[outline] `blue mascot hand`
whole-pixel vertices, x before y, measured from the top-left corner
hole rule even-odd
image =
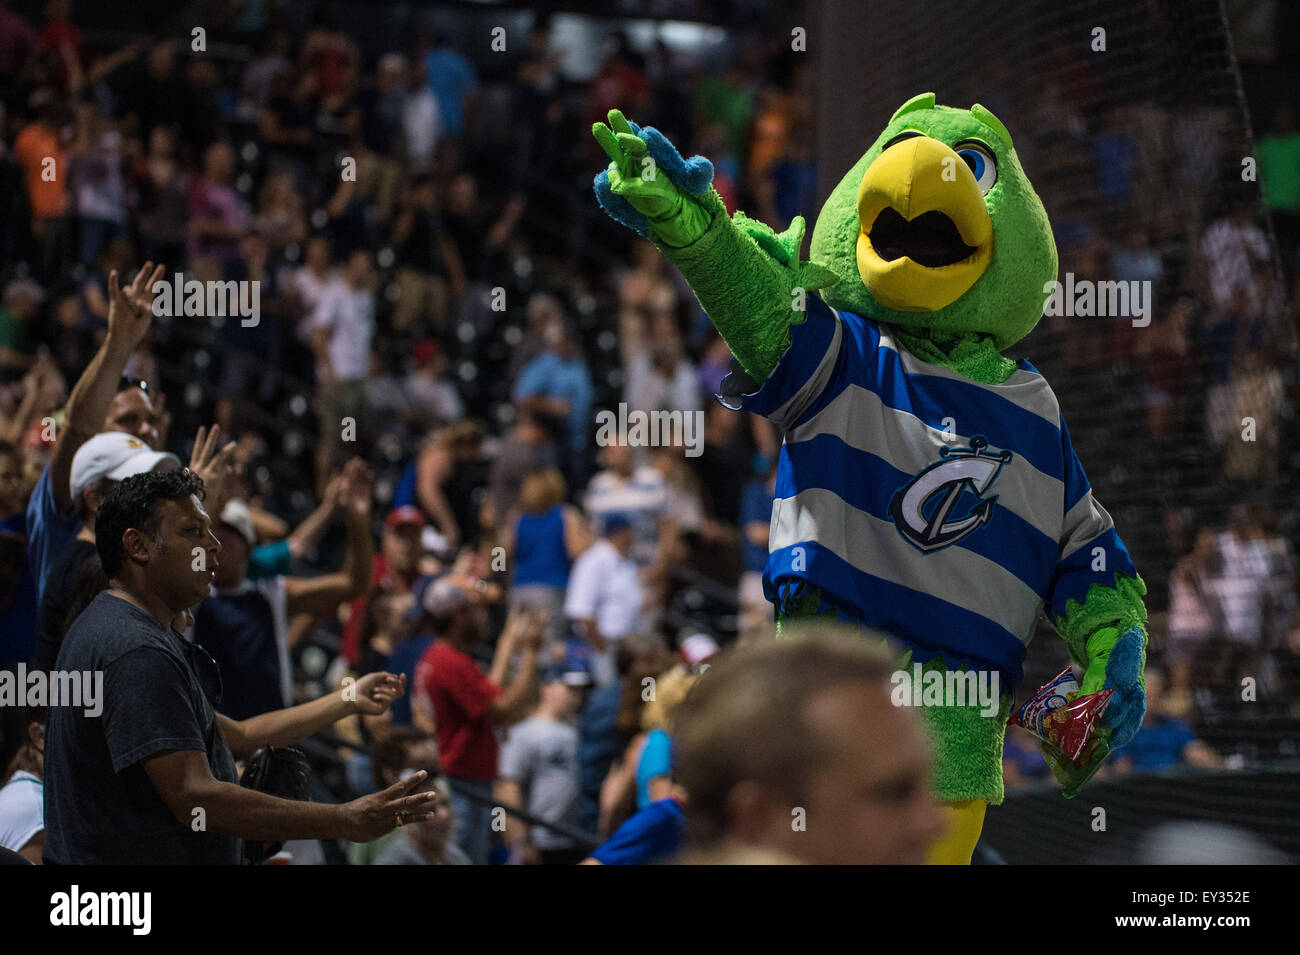
[[[657,173],[662,172],[672,184],[688,195],[702,199],[710,193],[715,169],[709,159],[698,155],[685,159],[673,144],[654,127],[640,127],[615,110],[610,113],[610,127],[597,123],[593,130],[607,153],[613,148],[633,146],[639,154],[641,147],[652,161]],[[594,185],[599,205],[615,220],[646,238],[650,235],[649,221],[644,213],[635,209],[625,196],[616,192],[607,167],[595,177]]]
[[[1146,637],[1140,628],[1133,627],[1119,635],[1115,628],[1100,629],[1088,642],[1089,664],[1079,691],[1084,694],[1107,690],[1115,691],[1101,720],[1103,729],[1108,731],[1110,748],[1114,751],[1130,742],[1142,724],[1146,706],[1143,672]]]

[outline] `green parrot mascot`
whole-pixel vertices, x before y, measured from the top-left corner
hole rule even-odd
[[[764,585],[779,623],[823,613],[892,635],[901,649],[900,672],[938,673],[948,686],[981,674],[996,691],[997,707],[953,704],[921,707],[934,749],[933,787],[949,818],[948,833],[930,853],[933,863],[969,864],[988,806],[1003,801],[1002,753],[1005,730],[1029,642],[1043,613],[1084,672],[1079,692],[1112,691],[1093,765],[1079,770],[1078,784],[1139,729],[1145,709],[1145,588],[1108,513],[1094,497],[1050,386],[1032,365],[1001,354],[1035,327],[1057,276],[1057,253],[1046,212],[1021,167],[1007,129],[988,109],[939,106],[929,92],[907,101],[829,196],[815,224],[809,261],[799,260],[806,222],[798,216],[783,234],[739,212],[731,217],[712,185],[712,163],[700,156],[684,159],[657,129],[637,127],[615,110],[592,131],[612,162],[594,181],[598,200],[610,216],[650,239],[686,278],[734,357],[718,398],[728,407],[765,416],[783,431]]]

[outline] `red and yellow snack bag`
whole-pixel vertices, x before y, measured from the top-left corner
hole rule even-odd
[[[1032,695],[1011,717],[1010,724],[1021,725],[1040,740],[1040,746],[1049,765],[1067,797],[1075,796],[1082,785],[1100,766],[1109,751],[1109,744],[1100,734],[1100,720],[1108,705],[1114,690],[1108,690],[1081,696],[1078,683],[1070,668],[1066,668]]]

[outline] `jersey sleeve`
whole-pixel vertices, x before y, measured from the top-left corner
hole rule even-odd
[[[27,509],[28,564],[38,584],[38,595],[43,595],[44,584],[57,560],[79,531],[81,522],[75,511],[65,516],[60,514],[57,507],[49,468],[47,464],[32,492]]]
[[[1064,481],[1064,516],[1059,542],[1059,557],[1046,595],[1045,610],[1049,619],[1058,629],[1067,616],[1072,602],[1083,605],[1093,585],[1117,590],[1120,577],[1137,580],[1137,572],[1126,546],[1117,532],[1112,517],[1096,499],[1062,419],[1061,432],[1065,466]],[[1116,620],[1095,621],[1097,625],[1123,622]]]
[[[549,362],[545,354],[534,359],[524,366],[519,375],[511,397],[516,401],[542,394],[548,389],[546,380]]]
[[[773,370],[761,384],[748,375],[733,356],[730,373],[723,381],[718,398],[725,407],[761,415],[784,429],[790,428],[826,388],[831,379],[841,352],[845,326],[839,314],[816,295],[811,294],[806,299],[807,315],[804,321],[790,326],[790,345]]]

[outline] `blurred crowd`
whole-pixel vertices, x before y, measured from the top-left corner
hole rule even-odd
[[[53,0],[31,21],[0,3],[0,286],[0,665],[54,664],[62,634],[105,582],[93,545],[95,508],[124,476],[185,463],[204,478],[222,557],[211,595],[183,625],[223,674],[222,711],[236,720],[291,705],[370,672],[403,674],[412,691],[386,711],[340,723],[334,740],[346,766],[337,794],[362,795],[425,768],[444,797],[435,819],[351,849],[351,862],[572,862],[652,805],[677,826],[667,732],[672,711],[718,647],[761,638],[773,625],[761,584],[780,436],[762,418],[732,414],[713,400],[730,355],[679,276],[648,243],[631,240],[596,209],[589,182],[604,160],[588,129],[613,106],[715,162],[719,194],[779,230],[816,208],[814,77],[780,30],[740,29],[718,50],[636,45],[611,22],[592,78],[572,81],[548,20],[540,17],[502,53],[428,26],[401,49],[363,48],[323,8],[296,31],[269,5],[256,31],[232,23],[208,29],[209,54],[174,39],[92,42],[68,0]],[[1283,109],[1259,149],[1260,173],[1289,268],[1275,277],[1269,235],[1244,197],[1220,208],[1217,181],[1232,123],[1226,112],[1128,107],[1097,116],[1052,84],[1019,99],[1008,81],[982,100],[998,114],[1039,120],[1020,153],[1052,216],[1064,270],[1083,278],[1152,280],[1157,291],[1150,330],[1050,319],[1024,345],[1060,393],[1081,456],[1153,589],[1153,699],[1187,730],[1174,761],[1211,765],[1242,749],[1247,730],[1223,723],[1215,693],[1254,675],[1267,699],[1300,700],[1294,515],[1275,512],[1291,463],[1278,431],[1290,418],[1295,380],[1282,367],[1296,287],[1294,222],[1300,215],[1300,139]],[[134,318],[114,306],[149,261],[164,281],[258,283],[258,321],[207,314]],[[594,412],[618,407],[701,413],[703,448],[596,446]],[[9,722],[0,761],[39,779],[34,729]],[[1128,395],[1128,415],[1094,399],[1101,387]],[[298,861],[317,859],[319,845],[289,845]],[[495,826],[494,803],[526,811]],[[1193,162],[1166,163],[1189,140]],[[1269,714],[1295,722],[1294,701]],[[1258,438],[1239,436],[1248,415]]]
[[[456,861],[487,862],[493,800],[521,807],[557,829],[512,822],[503,847],[526,861],[578,861],[591,847],[582,837],[610,834],[667,780],[667,702],[643,710],[641,680],[663,678],[670,701],[683,694],[690,669],[742,630],[758,635],[772,624],[760,587],[778,435],[710,403],[729,355],[680,281],[647,243],[634,244],[597,218],[589,181],[601,158],[587,128],[614,105],[713,156],[722,195],[783,223],[813,200],[808,69],[770,42],[740,43],[724,64],[659,43],[647,53],[611,31],[589,82],[565,79],[549,23],[536,18],[504,58],[429,28],[402,49],[361,49],[323,8],[300,35],[270,14],[242,58],[159,38],[100,44],[86,38],[71,4],[54,0],[38,20],[0,9],[1,173],[7,184],[0,344],[0,507],[6,548],[1,663],[53,666],[66,630],[106,582],[93,542],[95,509],[125,476],[184,463],[203,478],[221,554],[212,590],[184,631],[214,659],[221,713],[239,720],[294,704],[352,677],[385,670],[406,676],[412,691],[386,714],[340,724],[345,793],[369,792],[411,767],[399,741],[437,739],[436,756],[416,755],[439,774],[458,833]],[[632,409],[701,414],[703,449],[595,447],[592,412],[624,402]],[[155,283],[256,283],[256,316],[161,309],[134,321],[126,302],[147,302]],[[32,771],[35,728],[7,725],[4,760]],[[209,28],[210,49],[239,33]]]
[[[1239,110],[1208,96],[1184,97],[1188,66],[1148,97],[1132,96],[1116,68],[1056,42],[1041,53],[1046,80],[1033,86],[995,69],[980,99],[998,114],[1016,117],[1017,149],[1045,203],[1059,247],[1061,280],[1149,282],[1150,313],[1104,317],[1048,316],[1020,346],[1054,385],[1081,459],[1149,587],[1150,635],[1148,671],[1157,671],[1148,723],[1159,713],[1180,731],[1162,742],[1163,752],[1139,769],[1296,756],[1300,573],[1295,547],[1300,519],[1294,500],[1297,457],[1286,435],[1294,426],[1300,381],[1294,373],[1297,352],[1296,305],[1300,300],[1300,246],[1295,226],[1300,208],[1300,136],[1294,128],[1294,104],[1282,96],[1255,115],[1254,146]],[[1046,632],[1030,650],[1026,679],[1045,683],[1060,663]],[[1170,58],[1195,33],[1169,28]],[[1184,737],[1212,745],[1209,754],[1184,746]]]

